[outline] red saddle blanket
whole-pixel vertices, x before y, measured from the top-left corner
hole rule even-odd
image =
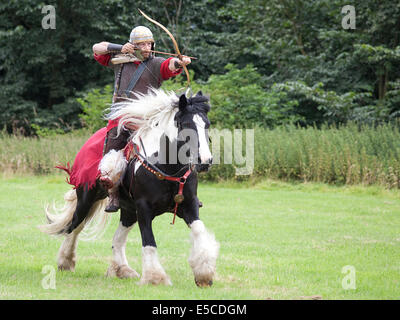
[[[95,185],[96,181],[100,174],[98,167],[103,155],[103,149],[106,136],[109,129],[110,128],[104,127],[93,134],[85,143],[77,154],[71,169],[69,163],[65,166],[61,165],[55,167],[66,171],[70,177],[66,181],[76,188],[85,184],[87,184],[89,189]]]
[[[61,169],[67,172],[69,176],[66,181],[75,188],[87,184],[89,189],[96,185],[96,180],[100,177],[100,172],[98,168],[103,155],[104,144],[107,134],[110,130],[118,125],[118,120],[112,120],[114,121],[109,121],[107,127],[100,129],[91,136],[85,143],[77,154],[72,167],[67,162],[67,166],[61,165],[56,166],[56,168]],[[133,145],[129,142],[124,150],[124,154],[127,160],[129,160],[133,151]]]

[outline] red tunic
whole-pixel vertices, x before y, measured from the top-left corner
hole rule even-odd
[[[107,128],[105,127],[96,132],[88,139],[80,150],[77,154],[75,158],[72,170],[65,171],[70,175],[68,183],[72,185],[76,188],[83,185],[87,182],[89,190],[95,185],[96,181],[100,174],[98,167],[101,159],[103,155],[103,148],[105,139],[107,132]]]

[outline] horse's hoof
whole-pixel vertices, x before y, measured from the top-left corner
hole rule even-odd
[[[139,283],[139,285],[145,285],[149,284],[156,285],[160,285],[172,286],[172,282],[171,281],[167,275],[154,275],[150,278],[144,277],[143,276]]]
[[[108,277],[115,277],[115,276],[121,279],[132,278],[140,278],[140,275],[134,270],[127,265],[123,265],[119,266],[118,264],[113,261],[109,267],[106,273],[107,278]]]
[[[65,263],[65,262],[62,264],[58,265],[58,271],[69,271],[74,272],[75,270],[75,263],[73,262],[69,262]]]
[[[211,287],[213,283],[213,281],[211,280],[196,280],[195,278],[195,282],[197,286],[202,288],[205,287]]]
[[[116,273],[117,277],[121,279],[132,278],[140,278],[140,275],[134,270],[128,266],[126,265],[124,265],[119,267]]]

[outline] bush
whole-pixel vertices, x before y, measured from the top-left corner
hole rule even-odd
[[[242,128],[258,126],[265,127],[272,127],[283,124],[292,123],[299,120],[301,118],[295,115],[294,108],[297,104],[297,101],[287,101],[285,92],[267,91],[262,87],[262,77],[252,65],[247,65],[244,69],[240,69],[229,63],[225,68],[228,72],[223,75],[212,75],[204,86],[204,91],[211,95],[211,99],[212,109],[209,116],[214,126],[226,128]],[[285,105],[281,102],[285,100]]]
[[[104,117],[105,110],[111,106],[111,102],[113,94],[113,88],[111,85],[107,85],[101,89],[93,89],[86,94],[83,98],[78,98],[77,101],[82,105],[83,113],[79,117],[83,122],[84,126],[93,132],[94,132],[103,127],[106,126],[107,122]]]

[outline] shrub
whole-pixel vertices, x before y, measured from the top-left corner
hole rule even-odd
[[[105,110],[111,106],[111,101],[113,93],[113,88],[111,85],[107,85],[101,89],[93,89],[86,94],[83,98],[78,98],[77,100],[81,105],[84,112],[80,114],[80,118],[83,122],[85,127],[89,129],[94,132],[103,127],[108,123],[104,118]]]
[[[210,119],[214,126],[226,128],[241,128],[258,126],[267,127],[273,127],[277,125],[291,123],[297,121],[301,118],[295,115],[294,108],[297,104],[297,101],[286,101],[285,105],[281,102],[288,96],[285,92],[267,91],[262,87],[262,77],[252,65],[247,65],[244,69],[240,69],[229,63],[225,68],[228,72],[223,75],[212,75],[204,86],[204,91],[211,95],[211,99],[212,109],[210,113]]]

